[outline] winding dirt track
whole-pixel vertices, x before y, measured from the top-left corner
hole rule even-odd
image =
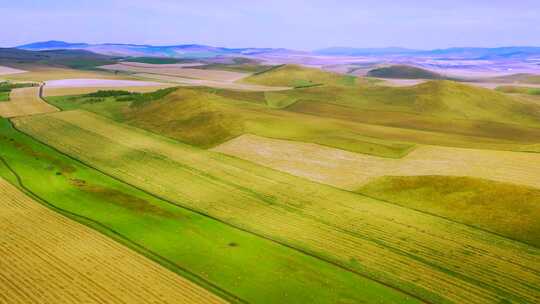
[[[0,271],[0,303],[184,303],[225,303],[221,299],[202,288],[93,230],[56,213],[36,202],[7,182],[0,178]]]
[[[58,109],[42,100],[40,97],[40,87],[30,87],[26,88],[15,89],[10,92],[10,101],[6,102],[0,102],[0,116],[3,117],[8,118],[31,115],[55,112],[59,110]]]

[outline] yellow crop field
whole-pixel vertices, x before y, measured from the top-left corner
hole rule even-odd
[[[22,117],[14,120],[18,128],[42,141],[107,173],[177,204],[209,215],[227,223],[333,263],[353,273],[374,279],[427,302],[448,303],[501,303],[512,302],[535,303],[540,301],[540,249],[507,239],[493,234],[422,213],[302,179],[294,176],[221,154],[198,149],[82,111],[67,111],[45,115]]]
[[[138,73],[158,74],[163,75],[182,77],[227,82],[234,82],[247,76],[250,74],[237,72],[214,70],[195,69],[175,64],[151,64],[129,63],[119,63],[117,64],[102,66],[100,68],[113,71],[118,71]]]
[[[0,179],[0,256],[0,303],[175,303],[224,303],[224,301],[200,287],[93,230],[56,213],[37,203],[4,180]]]
[[[355,153],[314,144],[266,138],[248,134],[240,136],[217,147],[212,150],[244,159],[285,172],[319,182],[350,190],[354,190],[374,178],[387,175],[400,176],[433,175],[468,176],[488,179],[525,185],[540,188],[540,153],[531,153],[457,148],[434,146],[419,146],[407,155],[399,159],[393,159]]]
[[[121,90],[131,92],[143,93],[152,92],[165,88],[175,86],[172,84],[168,84],[164,83],[163,85],[145,86],[140,86],[110,87],[105,86],[101,87],[71,87],[50,88],[46,86],[44,88],[44,96],[52,97],[55,96],[81,95],[96,92],[100,90]]]
[[[20,116],[48,113],[58,111],[58,109],[39,98],[39,87],[27,87],[13,90],[10,95],[11,101],[0,103],[0,116],[8,118]]]
[[[13,81],[32,81],[41,82],[49,80],[63,79],[84,78],[115,79],[131,79],[123,75],[115,75],[109,72],[87,71],[64,68],[48,67],[40,67],[30,66],[26,68],[29,72],[3,76],[5,79]]]
[[[142,73],[138,73],[131,76],[136,77],[143,79],[149,79],[172,83],[179,84],[185,86],[204,86],[216,88],[236,90],[249,91],[277,91],[288,90],[291,88],[285,87],[272,87],[261,85],[256,85],[232,82],[213,81],[213,80],[187,78],[175,76]]]

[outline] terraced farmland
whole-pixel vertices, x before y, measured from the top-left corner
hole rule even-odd
[[[16,124],[22,130],[64,152],[129,183],[163,197],[176,204],[202,212],[226,223],[335,264],[344,270],[376,280],[427,302],[448,303],[475,303],[540,302],[540,253],[539,249],[473,228],[334,188],[311,182],[237,159],[187,146],[83,111],[68,111],[58,113],[14,119]]]
[[[45,102],[40,98],[38,93],[40,89],[39,87],[27,87],[29,88],[14,89],[11,93],[9,102],[4,102],[0,103],[0,117],[10,118],[13,117],[46,113],[58,111],[58,109]]]
[[[0,236],[0,302],[5,303],[198,303],[227,303],[206,290],[166,269],[103,235],[85,226],[64,217],[44,207],[1,178],[0,179],[0,228],[3,232]]]

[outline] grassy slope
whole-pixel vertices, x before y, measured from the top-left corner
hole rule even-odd
[[[356,83],[356,77],[352,76],[337,74],[323,71],[319,69],[307,68],[295,65],[285,65],[271,69],[266,72],[253,75],[243,79],[242,82],[254,84],[273,86],[277,86],[296,87],[294,88],[316,86],[326,84],[330,84],[351,86]]]
[[[531,151],[530,144],[540,141],[540,105],[516,99],[500,93],[447,81],[435,81],[412,87],[398,88],[362,84],[352,85],[331,85],[278,92],[239,92],[221,89],[197,88],[183,88],[169,98],[145,107],[132,108],[112,102],[100,105],[78,104],[82,108],[162,134],[205,148],[214,146],[241,134],[248,133],[275,138],[312,142],[356,152],[391,157],[398,157],[406,154],[412,145],[401,145],[395,142],[432,144],[463,147]],[[59,107],[74,108],[60,98],[50,98]],[[260,75],[269,75],[275,72],[271,71]],[[282,67],[275,70],[279,74]],[[287,110],[277,111],[271,108]],[[377,127],[388,126],[393,128]]]
[[[532,88],[517,86],[513,86],[509,85],[507,86],[500,86],[496,88],[497,91],[505,93],[514,94],[521,94],[536,95],[540,95],[540,88]]]
[[[21,178],[24,185],[57,208],[92,219],[94,223],[75,218],[143,253],[173,270],[218,293],[224,295],[207,283],[210,282],[249,302],[264,303],[288,302],[295,303],[323,303],[375,301],[381,298],[388,302],[407,301],[400,294],[373,282],[343,271],[331,265],[197,214],[158,199],[68,158],[13,129],[6,119],[0,119],[0,154]],[[17,183],[15,175],[0,163],[0,175],[13,183]],[[127,242],[103,227],[113,230],[134,243]]]
[[[394,65],[392,66],[379,68],[371,70],[368,72],[367,76],[372,77],[387,78],[410,79],[443,79],[444,76],[434,72],[424,69],[412,66],[404,65]]]
[[[540,140],[540,106],[520,101],[504,94],[485,89],[472,87],[449,81],[434,81],[411,87],[398,88],[379,86],[368,86],[361,88],[327,87],[313,88],[291,92],[300,100],[287,109],[293,111],[360,122],[414,129],[483,137],[489,137],[512,141],[525,142]]]
[[[357,152],[390,157],[401,157],[411,149],[413,145],[375,138],[362,134],[366,128],[352,125],[341,121],[270,109],[265,105],[269,102],[273,104],[287,102],[281,95],[267,94],[260,92],[237,92],[233,91],[201,88],[182,88],[162,100],[140,107],[130,107],[128,103],[120,103],[110,99],[100,103],[85,103],[83,99],[75,99],[68,97],[48,97],[49,102],[62,109],[81,108],[164,135],[204,148],[212,147],[244,133],[250,133],[267,137],[312,142]]]
[[[404,177],[390,176],[378,179],[362,187],[358,192],[403,206],[441,216],[459,222],[494,232],[507,237],[540,247],[540,190],[534,188],[467,177],[431,176],[416,176]]]
[[[440,303],[458,302],[489,303],[496,301],[525,301],[533,299],[537,285],[537,249],[454,223],[322,185],[313,183],[243,161],[191,147],[81,111],[73,111],[48,115],[28,117],[16,120],[20,127],[43,140],[112,174],[176,202],[299,249],[304,250],[354,271],[386,282],[430,301]],[[524,269],[523,264],[533,269]],[[523,281],[514,281],[519,276]]]
[[[326,117],[331,117],[345,120],[403,128],[440,132],[458,135],[491,138],[498,140],[514,141],[524,144],[540,141],[540,106],[522,101],[507,95],[491,90],[474,87],[450,81],[432,81],[410,87],[391,87],[372,85],[361,81],[355,85],[345,85],[342,80],[338,81],[339,75],[318,70],[292,66],[284,66],[247,79],[265,85],[289,84],[296,79],[306,79],[326,85],[322,86],[281,92],[288,95],[288,100],[295,100],[287,108],[288,110]],[[441,144],[441,141],[433,143]]]

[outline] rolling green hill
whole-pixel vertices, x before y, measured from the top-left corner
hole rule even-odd
[[[409,87],[366,86],[357,88],[331,87],[312,88],[290,93],[298,99],[295,104],[287,108],[287,110],[326,117],[332,117],[345,120],[404,128],[502,139],[512,141],[540,141],[540,105],[526,102],[492,90],[474,87],[450,81],[430,81],[425,83]]]
[[[253,75],[242,80],[244,82],[254,84],[274,86],[281,86],[298,88],[302,88],[329,84],[351,86],[356,83],[356,77],[347,75],[342,75],[313,68],[308,68],[297,65],[285,65],[281,66],[277,66],[264,72]]]
[[[274,109],[278,104],[290,102],[284,96],[259,92],[240,92],[221,89],[195,88],[179,88],[175,92],[160,100],[138,106],[130,101],[122,102],[123,97],[102,99],[97,102],[91,97],[53,97],[47,98],[51,103],[63,109],[81,108],[167,136],[199,147],[210,148],[242,134],[249,133],[267,137],[311,142],[351,151],[388,157],[400,157],[408,153],[413,148],[412,144],[376,138],[365,134],[364,127],[337,120]]]
[[[371,77],[386,78],[409,79],[442,79],[446,78],[443,75],[424,69],[412,66],[404,65],[394,65],[387,67],[383,67],[371,70],[368,72],[367,76]]]
[[[316,143],[350,151],[388,157],[400,157],[407,154],[415,143],[462,147],[528,151],[531,144],[540,143],[540,129],[539,124],[540,106],[533,103],[516,100],[507,95],[490,90],[473,87],[449,81],[434,81],[411,87],[398,88],[364,84],[355,86],[331,85],[270,93],[256,92],[241,92],[222,89],[198,88],[181,88],[164,98],[138,106],[127,98],[106,98],[97,102],[79,97],[57,97],[48,99],[56,106],[65,109],[81,108],[204,148],[210,148],[242,134],[248,133],[266,137]]]

